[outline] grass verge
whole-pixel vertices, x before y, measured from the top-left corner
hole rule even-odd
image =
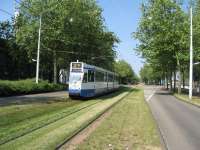
[[[50,83],[48,81],[40,80],[41,81],[37,84],[36,85],[35,80],[31,79],[28,79],[24,80],[13,81],[5,80],[0,80],[0,96],[9,96],[18,95],[27,94],[40,93],[45,92],[56,91],[60,90],[67,89],[67,87],[66,85],[62,85]]]
[[[175,93],[174,96],[180,100],[190,103],[195,105],[200,106],[200,97],[194,96],[193,96],[191,101],[188,96],[189,95],[183,94],[179,94]]]
[[[121,93],[125,90],[122,90],[115,93],[92,100],[84,101],[80,102],[78,101],[68,102],[68,105],[63,102],[55,102],[49,104],[29,105],[11,106],[3,107],[4,110],[0,109],[0,116],[3,121],[0,126],[0,135],[1,141],[5,141],[11,138],[15,138],[14,139],[4,144],[0,144],[0,149],[13,149],[17,150],[30,149],[55,149],[56,146],[61,143],[86,125],[93,120],[106,109],[116,102],[128,92]],[[97,103],[90,107],[85,109],[80,108],[93,103]],[[73,111],[81,109],[75,113],[71,114]],[[26,132],[25,136],[22,134]],[[24,136],[20,136],[21,134]]]
[[[97,150],[108,149],[125,149],[154,150],[161,149],[160,142],[159,134],[155,123],[150,111],[147,105],[144,100],[143,90],[135,90],[130,94],[122,101],[115,106],[112,110],[112,114],[102,122],[102,123],[83,143],[79,145],[77,149],[82,150],[93,150],[93,149]]]

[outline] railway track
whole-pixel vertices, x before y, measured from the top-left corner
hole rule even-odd
[[[8,139],[0,142],[0,147],[5,144],[9,144],[8,143],[20,138],[26,135],[30,134],[35,131],[46,127],[49,125],[54,123],[60,120],[74,115],[75,114],[80,112],[81,111],[85,110],[89,111],[90,109],[90,108],[94,107],[100,103],[104,102],[104,100],[97,100],[99,101],[92,102],[86,105],[80,107],[72,111],[61,112],[62,115],[58,114],[58,117],[37,127],[31,129],[23,133]],[[94,119],[90,120],[86,125],[79,129],[70,136],[63,142],[62,142],[55,148],[58,149],[64,144],[70,140],[71,138],[75,136],[81,131],[94,121],[104,113],[109,110],[109,109],[115,105],[126,96],[127,96],[127,94],[121,98],[110,106],[105,110],[97,115]]]
[[[4,141],[1,141],[0,144],[1,145],[5,144],[14,140],[21,137],[26,135],[37,130],[46,126],[62,119],[66,117],[70,117],[69,116],[74,114],[82,110],[90,107],[96,104],[102,102],[100,101],[96,102],[91,103],[93,104],[88,104],[88,105],[75,110],[71,112],[61,112],[65,115],[59,117],[54,120],[48,122],[38,127],[33,128],[26,132],[14,137]]]
[[[87,123],[88,124],[78,130],[64,141],[55,148],[57,150],[62,150],[62,147],[66,144],[73,138],[86,128],[94,122],[104,114],[107,112],[113,107],[126,97],[131,93],[129,92],[121,98],[106,109],[102,112],[100,113],[93,119],[89,122]]]

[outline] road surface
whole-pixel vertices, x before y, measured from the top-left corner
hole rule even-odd
[[[148,103],[157,122],[161,132],[161,136],[163,137],[166,148],[166,149],[171,150],[199,150],[200,148],[200,108],[199,108],[176,99],[175,97],[169,94],[169,92],[162,90],[158,87],[152,86],[146,86],[145,89],[145,97]]]
[[[55,100],[68,98],[68,92],[66,91],[59,91],[57,92],[53,92],[37,94],[24,95],[20,96],[4,97],[0,97],[0,106],[10,105],[11,104],[21,104],[37,102],[45,102],[51,100],[51,101]]]

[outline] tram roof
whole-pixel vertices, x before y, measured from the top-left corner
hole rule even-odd
[[[93,69],[104,72],[107,72],[111,74],[114,74],[119,75],[116,73],[105,69],[92,65],[82,62],[70,62],[73,63],[82,63],[83,65],[83,67],[87,67],[89,69]]]

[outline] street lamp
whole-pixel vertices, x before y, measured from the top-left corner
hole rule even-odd
[[[36,84],[38,84],[39,76],[39,68],[40,54],[40,43],[41,29],[42,20],[42,16],[40,13],[40,18],[39,23],[40,21],[39,25],[39,29],[38,38],[38,44],[37,55],[37,59],[36,72]]]
[[[68,21],[73,22],[73,18],[69,18],[71,19]]]
[[[38,41],[38,43],[37,55],[37,59],[36,62],[37,60],[36,71],[36,84],[38,84],[39,78],[39,71],[40,57],[40,45],[41,41],[40,43],[41,39],[41,33],[42,19],[42,14],[40,14],[39,25]],[[73,22],[73,18],[70,18],[69,21],[72,22]]]
[[[200,62],[197,62],[192,65],[196,65],[200,64]]]
[[[38,61],[36,59],[32,59],[33,63],[34,62]]]
[[[190,66],[189,81],[189,98],[191,101],[192,97],[192,89],[193,75],[193,30],[192,25],[193,27],[192,22],[193,24],[192,20],[192,16],[193,18],[192,13],[192,6],[190,9],[190,16],[191,14],[190,21]]]
[[[36,62],[37,60],[36,71],[36,82],[38,85],[39,75],[39,67],[40,61],[39,63],[40,59],[40,44],[41,32],[42,18],[42,13],[45,13],[50,11],[56,9],[57,6],[53,8],[53,9],[45,11],[41,13],[40,12],[39,25],[38,42],[37,54],[37,58]],[[20,3],[19,4],[21,3],[15,0],[15,10],[16,8],[16,3]],[[68,21],[73,22],[73,18],[69,18],[71,19]],[[16,18],[19,14],[17,11]],[[30,9],[28,7],[25,8]]]

